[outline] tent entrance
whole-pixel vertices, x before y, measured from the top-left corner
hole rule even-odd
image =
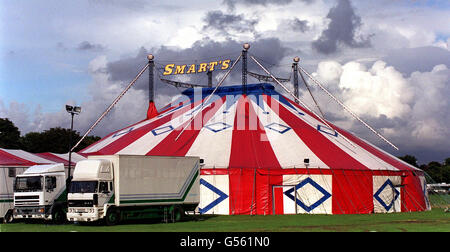
[[[299,209],[298,210],[298,205],[295,203],[298,201],[296,200],[300,198],[298,194],[297,190],[295,190],[295,185],[273,185],[272,188],[272,211],[273,215],[290,214],[297,214]],[[286,200],[285,197],[284,193],[292,189],[295,200]],[[290,211],[286,212],[285,209],[294,209],[294,212]]]

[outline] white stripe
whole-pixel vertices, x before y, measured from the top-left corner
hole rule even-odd
[[[298,204],[296,208],[296,202],[290,198],[284,193],[289,190],[294,190],[290,195],[302,202],[305,206],[310,207],[323,197],[323,194],[310,184],[306,184],[302,187],[295,190],[296,185],[297,185],[306,179],[310,178],[321,187],[326,191],[332,195],[332,175],[315,175],[297,174],[295,175],[283,175],[283,185],[285,186],[283,189],[283,206],[284,214],[292,214],[296,213],[323,214],[332,214],[332,196],[327,199],[315,208],[308,212],[299,205]],[[296,196],[294,193],[295,191],[297,192]]]
[[[305,168],[304,159],[309,158],[309,168],[328,168],[328,166],[316,156],[300,138],[292,128],[277,115],[272,109],[278,109],[277,107],[271,108],[265,101],[263,103],[265,111],[253,101],[252,104],[257,114],[259,119],[265,130],[267,138],[271,145],[276,157],[282,168]],[[289,129],[277,125],[283,125],[289,127]],[[268,114],[262,112],[269,112]],[[279,133],[284,131],[284,133]]]
[[[227,168],[229,165],[230,156],[231,152],[232,136],[237,103],[237,99],[231,107],[227,111],[227,113],[223,113],[226,108],[226,101],[209,121],[203,127],[186,155],[187,156],[198,156],[204,160],[204,168]],[[212,131],[211,129],[218,130],[227,127],[227,128],[217,132]],[[232,127],[223,126],[222,122]]]
[[[397,212],[401,212],[401,195],[399,187],[393,188],[389,185],[385,186],[382,191],[378,194],[378,198],[388,206],[393,203],[389,211],[379,201],[375,196],[376,192],[381,189],[382,186],[389,178],[394,186],[401,184],[401,176],[373,176],[373,192],[374,198],[373,196],[374,212],[376,213]],[[394,202],[394,189],[398,191],[398,197]]]
[[[201,175],[201,178],[228,196],[229,196],[229,175]],[[205,186],[201,185],[200,188],[200,202],[198,207],[203,209],[217,199],[220,196]],[[226,215],[230,214],[229,209],[229,197],[225,199],[205,213],[206,214],[215,214]]]

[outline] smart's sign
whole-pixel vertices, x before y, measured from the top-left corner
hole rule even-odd
[[[204,63],[187,65],[187,64],[182,65],[170,64],[165,65],[163,75],[169,75],[188,74],[192,74],[205,72],[217,70],[225,70],[229,68],[231,64],[231,59],[227,59],[225,60],[213,61]]]

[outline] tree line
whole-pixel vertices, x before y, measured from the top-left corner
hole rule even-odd
[[[20,131],[14,124],[14,123],[7,118],[0,118],[0,148],[11,149],[20,149],[28,152],[35,153],[49,152],[56,153],[67,153],[70,149],[70,136],[72,139],[72,146],[81,139],[80,133],[76,131],[59,127],[51,128],[42,132],[30,132],[22,136]],[[81,150],[102,138],[95,136],[87,136],[74,151],[76,152]]]
[[[432,161],[427,164],[423,164],[419,165],[415,156],[410,155],[407,155],[398,157],[400,159],[424,171],[425,172],[432,178],[433,182],[438,183],[443,183],[441,182],[449,183],[450,181],[450,157],[445,159],[443,163],[438,162],[436,161]]]
[[[22,136],[18,128],[7,118],[0,118],[0,148],[13,149],[21,149],[33,153],[51,152],[56,153],[67,153],[70,148],[69,140],[72,135],[72,144],[78,142],[81,138],[80,134],[76,131],[59,127],[49,129],[42,132],[30,132]],[[404,161],[424,171],[431,177],[434,182],[450,182],[450,157],[446,159],[443,163],[433,161],[426,164],[418,165],[417,158],[411,155],[397,157]],[[97,136],[87,136],[74,151],[76,152],[85,148],[101,138]]]

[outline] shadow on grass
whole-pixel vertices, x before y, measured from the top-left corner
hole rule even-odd
[[[127,220],[123,220],[118,224],[116,225],[139,225],[156,224],[160,224],[173,223],[175,222],[173,222],[169,220],[166,222],[162,219],[156,218],[152,219],[143,219]],[[183,217],[183,219],[175,223],[196,222],[206,221],[217,217],[219,216],[213,215],[190,215]],[[76,222],[72,224],[83,226],[106,226],[105,222],[103,221],[98,221],[94,222]]]

